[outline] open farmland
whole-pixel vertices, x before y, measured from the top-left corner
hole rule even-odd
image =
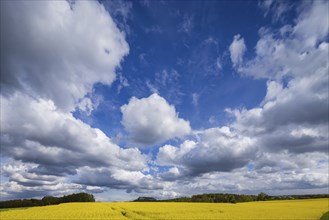
[[[318,220],[328,210],[329,199],[309,199],[307,200],[287,200],[275,201],[253,202],[233,204],[215,203],[196,203],[140,202],[109,202],[87,203],[69,203],[43,207],[37,207],[22,209],[14,209],[1,211],[0,216],[2,220],[6,220],[13,219],[18,220],[22,219],[26,220],[57,219],[68,219],[72,220],[79,219],[93,219],[98,220],[102,219],[111,220],[121,219],[125,220],[130,219],[198,219],[273,219],[293,220],[297,219],[310,220]]]

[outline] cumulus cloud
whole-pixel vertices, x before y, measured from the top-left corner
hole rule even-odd
[[[231,60],[233,64],[234,67],[238,66],[241,62],[242,64],[244,54],[246,50],[246,46],[243,38],[238,34],[239,35],[235,35],[231,44],[229,47],[230,54]]]
[[[91,189],[87,182],[73,183],[66,176],[78,176],[81,168],[87,166],[91,169],[96,169],[101,167],[105,167],[119,170],[123,172],[138,172],[147,168],[147,157],[141,153],[138,149],[134,148],[123,149],[116,145],[100,130],[96,128],[92,128],[78,119],[74,118],[71,113],[66,113],[58,111],[52,101],[47,101],[42,99],[36,100],[19,93],[17,93],[9,99],[1,97],[1,157],[12,158],[16,161],[20,161],[24,164],[19,165],[15,162],[4,163],[2,175],[9,177],[8,181],[3,184],[3,189],[7,194],[1,198],[19,198],[35,196],[43,196],[48,194],[57,195],[70,193],[79,191],[98,192],[104,191],[102,183],[100,178],[96,179],[97,184],[93,183]],[[106,187],[116,187],[116,181],[120,181],[124,186],[131,182],[118,176],[112,176],[113,181],[108,183]],[[16,172],[17,168],[22,171]],[[30,167],[25,164],[32,164]]]
[[[227,110],[235,116],[236,120],[232,126],[239,130],[252,135],[258,135],[259,144],[270,150],[286,150],[294,152],[320,151],[324,152],[327,151],[328,141],[328,87],[324,81],[326,72],[321,70],[312,76],[299,79],[295,78],[285,87],[279,82],[269,81],[267,85],[267,94],[260,107],[251,109],[233,110]]]
[[[100,187],[96,187],[83,185],[74,183],[70,183],[66,178],[54,175],[42,175],[33,171],[37,164],[31,163],[24,163],[16,161],[12,161],[2,166],[1,170],[2,176],[3,174],[0,190],[1,199],[14,199],[21,198],[42,197],[46,195],[61,196],[65,194],[69,194],[83,191],[91,193],[96,193],[103,192],[104,188]],[[3,182],[4,178],[8,178],[8,181],[4,181]]]
[[[328,15],[322,8],[328,6],[328,2],[316,1],[309,10],[304,10],[298,18],[296,24],[285,30],[284,34],[277,35],[269,30],[262,28],[260,31],[261,37],[255,46],[256,54],[255,58],[247,61],[239,67],[240,74],[260,78],[268,79],[266,96],[259,107],[250,109],[228,110],[235,116],[236,120],[233,126],[240,131],[246,132],[250,135],[258,135],[259,144],[270,150],[286,150],[297,153],[310,152],[316,151],[327,152],[328,138],[328,87],[327,81],[328,77],[327,71],[329,66],[328,59],[328,54],[329,48],[328,43],[324,41],[324,36],[328,36],[328,30],[326,22],[313,22],[318,19],[319,14]],[[305,31],[307,25],[314,30],[313,32]],[[279,32],[282,33],[282,27]]]
[[[248,109],[226,109],[236,119],[227,127],[207,129],[199,132],[196,140],[187,140],[179,146],[166,145],[160,148],[157,157],[157,164],[172,167],[161,175],[164,180],[176,182],[173,187],[182,194],[192,192],[215,192],[222,191],[253,193],[263,191],[276,194],[289,193],[287,189],[292,190],[296,193],[322,193],[328,188],[328,110],[328,52],[329,48],[324,36],[328,36],[327,21],[315,22],[320,16],[328,16],[327,12],[322,11],[329,3],[322,1],[316,1],[308,8],[304,6],[295,24],[284,26],[277,31],[264,28],[259,29],[260,38],[257,43],[255,49],[256,57],[247,60],[243,59],[245,45],[240,36],[236,36],[230,48],[232,62],[240,75],[267,79],[267,94],[258,106]],[[312,26],[313,32],[306,31],[307,25]],[[233,47],[236,41],[240,41],[241,47]],[[184,189],[180,188],[179,184],[184,184]]]
[[[35,100],[28,96],[17,93],[9,99],[2,97],[1,126],[1,138],[2,154],[24,162],[32,162],[40,165],[34,170],[37,172],[57,175],[68,174],[75,174],[78,167],[86,165],[93,166],[114,166],[126,169],[141,169],[145,167],[146,159],[136,148],[123,149],[112,143],[110,139],[100,130],[96,128],[92,128],[78,119],[74,118],[71,113],[64,113],[57,110],[53,102],[41,99]]]
[[[258,155],[259,159],[254,162],[254,168],[244,175],[247,178],[253,178],[257,180],[263,181],[263,188],[270,191],[293,189],[299,189],[303,190],[315,188],[324,188],[328,187],[328,156],[322,153],[315,152],[311,153],[297,154],[285,152],[281,152],[277,153],[263,153]]]
[[[113,189],[121,189],[125,190],[129,193],[133,191],[137,192],[141,192],[149,190],[159,190],[163,189],[164,185],[163,183],[155,178],[149,174],[144,174],[140,171],[131,171],[122,169],[112,168],[97,168],[83,167],[78,170],[78,178],[76,182],[84,185],[97,186],[102,186],[109,187]]]
[[[155,161],[136,148],[121,148],[100,130],[89,125],[74,117],[72,113],[77,108],[89,115],[102,99],[91,95],[93,84],[100,82],[109,86],[115,78],[115,70],[129,50],[124,34],[118,28],[101,4],[96,1],[78,1],[74,3],[51,1],[26,3],[13,1],[1,1],[1,10],[1,96],[1,166],[2,182],[0,188],[1,198],[9,199],[37,196],[66,194],[79,191],[102,192],[109,188],[164,197],[188,195],[198,193],[225,191],[230,192],[255,193],[262,191],[270,193],[280,193],[294,190],[299,193],[322,192],[328,188],[328,73],[328,19],[322,19],[327,14],[328,2],[318,1],[303,3],[293,24],[286,25],[276,30],[264,28],[259,29],[260,38],[255,46],[255,57],[243,58],[246,48],[243,37],[235,35],[229,50],[234,68],[243,76],[267,80],[266,95],[260,104],[254,108],[226,109],[234,117],[232,123],[222,127],[215,127],[193,132],[188,121],[181,118],[173,105],[157,94],[141,99],[134,97],[125,105],[121,107],[123,125],[133,141],[141,146],[158,144],[171,139],[189,136],[176,146],[172,142],[159,148]],[[179,76],[178,71],[165,69],[155,75],[154,85],[165,87],[174,84]],[[120,86],[129,86],[128,80],[119,74]],[[128,17],[129,4],[123,10],[113,11]],[[192,95],[195,105],[199,99],[197,95]],[[149,82],[150,88],[157,89]]]
[[[290,78],[288,77],[300,78],[307,76],[314,72],[316,76],[327,69],[328,61],[327,56],[328,48],[328,44],[325,38],[328,36],[328,19],[321,19],[328,16],[327,10],[328,6],[328,1],[315,1],[312,5],[308,5],[309,10],[304,8],[296,20],[296,25],[286,25],[282,27],[277,31],[272,31],[264,27],[259,30],[260,38],[257,43],[255,48],[256,56],[252,59],[248,60],[244,65],[239,68],[241,74],[254,77],[255,78],[276,79]]]
[[[304,6],[303,4],[302,7],[310,7],[310,10],[304,10],[300,15],[293,29],[293,33],[298,40],[303,41],[305,46],[314,46],[321,41],[325,41],[328,34],[329,28],[329,19],[328,10],[329,5],[328,1],[316,1],[311,5],[309,5],[309,2],[304,2]]]
[[[205,188],[209,192],[216,192],[221,191],[230,192],[253,193],[258,193],[262,191],[265,191],[271,194],[294,193],[307,193],[311,192],[315,193],[324,192],[328,186],[328,176],[326,164],[320,167],[310,166],[309,164],[298,167],[302,163],[300,162],[305,160],[303,156],[299,157],[294,156],[274,155],[277,167],[272,164],[270,167],[263,167],[263,172],[257,169],[249,170],[246,168],[241,168],[234,171],[236,172],[227,172],[225,173],[221,172],[207,173],[194,179],[187,185],[184,187],[202,192]],[[315,160],[315,162],[320,157],[311,157],[305,154],[305,158]],[[267,168],[275,170],[274,172],[265,172]],[[291,166],[286,166],[288,164]]]
[[[328,185],[328,155],[321,153],[316,153],[293,154],[285,152],[277,153],[261,153],[256,153],[254,158],[245,166],[237,168],[230,172],[216,171],[202,173],[196,176],[187,176],[181,168],[174,166],[161,175],[162,180],[172,181],[171,189],[181,195],[189,195],[192,190],[194,194],[201,193],[213,193],[224,192],[252,194],[258,193],[262,191],[275,195],[290,194],[294,193],[298,194],[317,193],[321,193],[326,192]]]
[[[247,59],[242,58],[246,49],[243,39],[237,34],[230,47],[232,62],[238,73],[244,76],[267,80],[267,89],[265,97],[259,105],[249,109],[227,109],[226,111],[234,116],[234,120],[226,127],[205,129],[197,132],[194,139],[186,140],[178,146],[166,145],[160,148],[156,159],[157,165],[170,167],[158,176],[164,180],[173,182],[171,189],[183,195],[192,191],[197,193],[225,191],[229,192],[256,193],[263,191],[274,194],[293,193],[322,193],[328,190],[328,144],[329,140],[328,131],[328,93],[328,54],[329,48],[326,40],[328,36],[328,28],[327,19],[317,22],[319,17],[328,16],[328,12],[323,10],[328,7],[328,2],[322,1],[315,1],[311,3],[303,3],[299,10],[300,14],[293,24],[286,25],[276,30],[264,28],[259,29],[260,38],[255,47],[255,57]]]
[[[166,100],[157,94],[153,94],[146,98],[139,99],[135,97],[131,98],[128,104],[122,106],[121,111],[123,115],[122,119],[122,123],[127,131],[128,131],[133,141],[145,145],[151,145],[162,142],[166,140],[171,139],[177,137],[181,137],[190,133],[191,131],[189,122],[183,119],[179,118],[174,106],[169,104]]]
[[[160,148],[157,157],[157,161],[160,165],[171,166],[177,166],[180,168],[184,175],[195,176],[205,173],[216,171],[232,171],[233,169],[242,167],[247,164],[249,160],[251,160],[255,152],[254,141],[252,138],[241,136],[233,131],[228,127],[223,127],[219,128],[212,128],[202,131],[198,135],[200,139],[196,141],[188,140],[182,143],[178,148],[170,145],[166,145]],[[176,171],[174,174],[178,174]]]
[[[328,74],[328,54],[329,48],[325,38],[328,34],[328,26],[327,21],[319,20],[321,16],[329,16],[323,9],[328,7],[328,2],[322,1],[314,1],[308,8],[304,7],[294,25],[286,25],[276,31],[263,28],[259,29],[260,38],[257,43],[255,49],[256,56],[252,59],[241,61],[237,69],[241,75],[267,79],[267,90],[266,95],[258,107],[247,109],[227,109],[236,119],[230,126],[235,132],[246,137],[253,137],[254,143],[257,148],[256,157],[249,161],[250,168],[241,168],[244,172],[238,178],[239,169],[225,176],[232,184],[234,178],[240,179],[238,182],[240,190],[248,188],[252,190],[261,190],[276,193],[281,193],[288,189],[293,189],[297,192],[322,192],[328,185],[328,144],[329,140],[328,131]],[[222,179],[223,173],[218,173],[214,179]]]
[[[19,183],[20,185],[27,186],[36,186],[51,185],[55,185],[65,180],[65,178],[57,176],[49,175],[38,175],[34,173],[28,172],[36,166],[28,163],[12,162],[14,163],[4,165],[1,170],[4,175],[9,178],[9,181],[13,181]]]
[[[65,111],[72,111],[85,96],[92,91],[92,85],[98,82],[109,85],[115,80],[115,70],[129,50],[129,46],[126,42],[124,33],[119,31],[112,19],[103,6],[95,1],[77,1],[71,5],[66,1],[35,1],[31,2],[1,1],[1,46],[2,50],[1,63],[1,86],[3,95],[9,95],[17,90],[27,93],[36,98],[51,99],[57,107]]]
[[[105,190],[98,186],[90,186],[83,184],[72,183],[68,176],[76,176],[81,168],[87,166],[93,169],[104,167],[131,172],[142,170],[147,167],[147,158],[136,148],[123,149],[116,145],[100,130],[89,125],[74,117],[72,112],[78,108],[88,114],[98,105],[102,99],[91,94],[94,83],[110,85],[116,77],[115,70],[120,67],[120,63],[129,50],[124,33],[119,30],[108,13],[101,4],[96,1],[77,1],[70,5],[68,1],[47,1],[29,2],[1,1],[1,46],[2,50],[1,67],[1,158],[7,158],[2,164],[2,173],[8,181],[2,182],[1,186],[2,198],[18,198],[38,196],[43,196],[48,194],[57,195],[79,191],[100,192]],[[123,182],[128,181],[117,176],[112,176]]]

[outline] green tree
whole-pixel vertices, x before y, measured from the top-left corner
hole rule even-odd
[[[259,201],[264,201],[268,200],[269,197],[266,193],[262,192],[258,194],[257,199]]]

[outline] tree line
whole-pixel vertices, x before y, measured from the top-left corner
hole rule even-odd
[[[176,202],[197,202],[218,203],[231,203],[246,202],[259,201],[280,200],[302,199],[327,198],[329,198],[329,194],[324,194],[302,195],[293,195],[275,196],[271,196],[263,192],[262,192],[257,195],[234,194],[223,193],[211,194],[204,194],[194,195],[191,197],[184,197],[166,200],[159,200],[157,201]]]
[[[4,201],[0,201],[0,208],[12,208],[25,207],[42,206],[51,205],[55,205],[63,203],[76,202],[95,202],[95,198],[92,194],[84,193],[77,193],[75,194],[65,195],[61,197],[47,196],[43,197],[41,200],[37,199],[23,199]]]

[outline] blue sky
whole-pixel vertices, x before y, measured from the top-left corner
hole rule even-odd
[[[258,193],[262,191],[272,194],[327,193],[328,189],[328,20],[328,1],[273,1],[262,1],[27,1],[23,2],[1,1],[1,199],[36,197],[47,195],[59,195],[82,191],[94,193],[98,200],[128,200],[140,196],[153,196],[159,198],[169,198],[209,192]]]
[[[104,126],[104,119],[111,121],[103,131],[111,136],[123,127],[120,122],[121,117],[120,106],[126,104],[132,96],[139,98],[146,97],[156,92],[170,103],[175,105],[176,110],[182,118],[188,118],[193,129],[200,129],[212,126],[211,124],[222,125],[226,124],[229,119],[223,110],[227,108],[250,108],[258,105],[266,93],[266,79],[255,80],[245,77],[240,77],[232,67],[230,59],[229,47],[234,35],[239,33],[246,36],[247,47],[252,48],[257,40],[257,33],[259,28],[272,20],[268,16],[264,18],[264,13],[256,1],[248,2],[203,2],[193,1],[189,3],[171,1],[167,2],[150,2],[145,5],[140,2],[131,2],[126,4],[131,8],[122,26],[126,25],[129,30],[127,36],[127,42],[131,45],[129,54],[121,65],[120,76],[125,78],[129,86],[121,88],[120,80],[114,82],[112,86],[96,86],[95,92],[107,97],[114,109],[110,114],[104,114],[104,110],[93,112],[95,127]],[[111,11],[111,7],[123,7],[118,5],[105,1],[103,5]],[[122,14],[112,13],[118,21],[122,20]],[[232,17],[234,13],[242,14],[239,18]],[[249,16],[255,13],[258,17]]]

